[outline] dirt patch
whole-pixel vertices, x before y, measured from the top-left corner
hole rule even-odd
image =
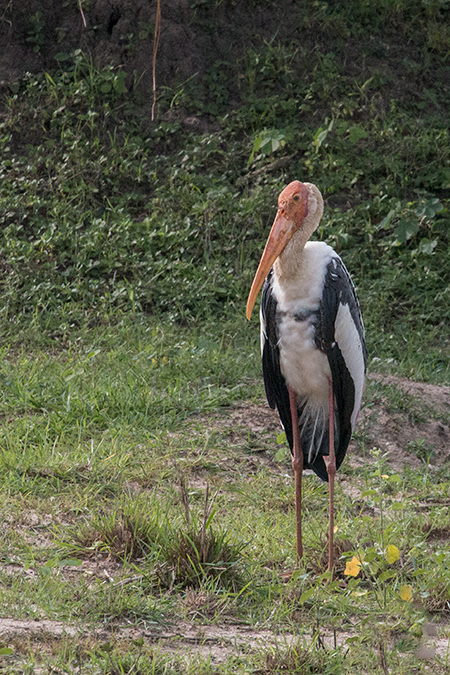
[[[152,60],[156,5],[146,0],[93,0],[84,6],[85,26],[78,2],[63,3],[58,0],[23,0],[19,2],[6,2],[4,9],[0,9],[0,40],[2,47],[0,58],[0,86],[18,78],[26,71],[34,72],[53,69],[58,65],[54,57],[59,53],[70,53],[79,48],[91,57],[96,65],[100,67],[106,64],[120,65],[127,73],[126,87],[136,88],[148,116],[148,105],[152,98]],[[229,60],[235,61],[250,44],[260,45],[277,35],[278,40],[290,38],[294,24],[297,32],[301,31],[303,11],[287,0],[278,3],[275,11],[267,3],[253,4],[247,8],[244,3],[228,8],[225,3],[190,3],[186,0],[167,0],[161,3],[161,37],[157,54],[156,73],[158,86],[176,87],[190,78],[200,79],[214,61],[220,61],[222,69]],[[186,117],[185,124],[191,126],[206,122]]]
[[[269,432],[274,432],[281,431],[279,418],[277,412],[273,410],[265,403],[262,405],[260,404],[250,403],[243,407],[236,408],[232,413],[229,425],[243,426],[254,433]]]
[[[394,470],[399,470],[406,465],[413,467],[422,467],[428,456],[430,468],[443,466],[450,458],[450,387],[416,382],[397,377],[372,375],[369,379],[381,385],[379,393],[370,404],[362,408],[356,434],[349,447],[346,461],[356,467],[363,465],[364,461],[370,461],[369,451],[373,448],[380,448],[388,457],[388,462]],[[228,439],[232,442],[242,438],[242,431],[255,437],[272,436],[274,451],[278,449],[275,440],[275,434],[282,431],[277,412],[270,408],[263,398],[260,403],[250,402],[240,404],[228,410],[226,414],[220,412],[198,419],[213,432],[226,433]],[[400,395],[403,393],[411,399],[411,405],[400,406],[392,403],[392,388],[397,389]],[[391,388],[391,394],[387,391],[383,393],[383,384]]]
[[[406,393],[416,397],[423,401],[426,405],[431,406],[437,411],[443,414],[450,416],[450,386],[418,382],[394,376],[379,376],[374,374],[369,377],[372,380],[387,384],[393,384]]]
[[[261,402],[244,402],[231,407],[225,410],[216,411],[208,415],[196,415],[194,421],[199,423],[214,433],[226,433],[228,438],[232,441],[242,438],[242,432],[254,434],[277,433],[282,431],[281,425],[277,412],[269,407],[265,400],[261,399]]]
[[[414,467],[423,466],[423,461],[429,461],[429,467],[441,467],[450,459],[450,387],[417,382],[398,377],[371,375],[371,380],[382,385],[381,394],[370,406],[362,409],[360,425],[367,430],[367,440],[370,448],[377,447],[388,453],[390,463],[399,469],[406,465]],[[389,393],[383,394],[383,385],[395,390],[409,398],[410,405],[398,406],[391,404]]]
[[[176,625],[173,630],[165,631],[158,635],[151,632],[144,632],[142,636],[151,642],[156,642],[160,650],[164,652],[176,652],[181,653],[192,652],[203,657],[210,657],[214,663],[221,663],[233,655],[236,656],[253,652],[260,652],[271,647],[286,649],[299,643],[299,635],[291,632],[282,632],[278,633],[270,630],[256,630],[252,628],[233,624],[224,626],[198,626],[183,622]],[[329,632],[324,632],[321,636],[324,646],[330,649],[344,644],[347,638],[353,634],[346,632],[341,632],[335,635]]]
[[[172,655],[178,657],[201,657],[209,660],[214,664],[219,664],[234,656],[243,656],[250,653],[263,653],[270,650],[285,650],[300,643],[307,645],[314,637],[291,632],[277,632],[270,630],[256,630],[250,627],[234,624],[219,626],[199,626],[182,621],[166,629],[139,630],[127,627],[108,629],[95,633],[99,641],[110,639],[113,631],[115,639],[127,641],[141,639],[149,646],[156,647],[158,653]],[[26,638],[29,643],[40,643],[43,638],[60,639],[64,637],[75,638],[89,637],[89,631],[66,623],[47,620],[33,621],[2,618],[0,622],[0,637],[3,643],[15,642],[20,638]],[[446,656],[450,646],[449,638],[445,635],[445,627],[427,623],[428,629],[419,643],[417,654],[420,659],[433,659],[435,655]],[[322,648],[331,650],[345,645],[347,640],[355,636],[353,631],[324,631],[319,635],[319,643]]]
[[[49,636],[53,638],[59,638],[65,635],[73,637],[78,633],[77,629],[73,626],[67,625],[62,622],[47,620],[21,620],[6,618],[0,618],[0,636],[3,641],[20,636],[28,639],[37,638],[41,638],[45,636]]]

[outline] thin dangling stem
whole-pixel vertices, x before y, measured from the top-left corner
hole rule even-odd
[[[295,476],[296,514],[297,553],[297,566],[303,555],[302,534],[302,483],[303,461],[303,455],[300,436],[298,420],[297,404],[295,392],[289,387],[289,396],[290,408],[293,436],[293,455],[292,464]]]
[[[157,0],[157,4],[156,13],[154,35],[153,47],[152,70],[153,102],[151,112],[151,118],[153,122],[155,115],[156,97],[156,58],[160,39],[161,23],[161,7],[160,0]]]
[[[329,478],[329,546],[328,569],[330,571],[332,579],[334,564],[334,489],[336,470],[336,464],[334,442],[334,396],[332,380],[330,378],[329,383],[329,460],[327,466],[327,470]]]
[[[82,4],[82,0],[78,0],[78,4],[81,15],[83,22],[84,28],[88,27],[87,26],[86,19],[83,10]]]

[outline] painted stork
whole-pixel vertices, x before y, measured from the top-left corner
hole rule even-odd
[[[353,283],[339,255],[327,243],[307,240],[318,226],[323,213],[323,197],[315,185],[293,181],[279,195],[277,213],[249,293],[246,314],[249,320],[259,291],[263,285],[260,316],[262,363],[266,397],[271,408],[277,408],[292,454],[296,488],[297,559],[302,558],[301,507],[301,481],[304,468],[312,469],[323,481],[329,481],[329,569],[332,573],[334,561],[333,550],[334,479],[336,471],[341,465],[355,427],[363,393],[367,358],[362,318]],[[323,456],[328,456],[327,465]]]

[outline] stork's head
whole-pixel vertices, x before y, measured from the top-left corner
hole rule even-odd
[[[312,232],[317,226],[322,214],[323,204],[319,190],[313,184],[304,184],[299,181],[292,181],[280,194],[278,200],[278,210],[271,230],[250,291],[247,303],[246,316],[250,318],[257,296],[266,276],[275,261],[283,252],[294,235],[298,232],[303,234],[302,240],[304,245]]]
[[[278,198],[278,206],[277,215],[274,224],[283,217],[288,222],[292,223],[294,231],[299,227],[308,213],[308,205],[309,191],[307,186],[299,181],[293,181],[283,189]]]

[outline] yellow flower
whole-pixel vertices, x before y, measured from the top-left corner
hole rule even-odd
[[[359,573],[363,560],[358,559],[355,555],[350,561],[347,561],[344,573],[345,575],[350,576],[357,577]]]

